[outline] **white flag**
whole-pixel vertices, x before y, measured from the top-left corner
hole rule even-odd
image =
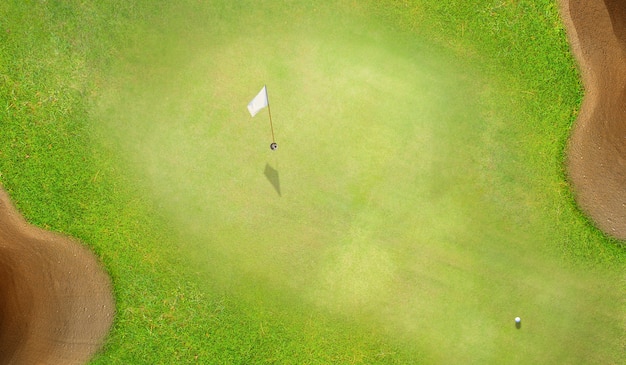
[[[267,94],[266,85],[261,90],[252,100],[247,107],[252,117],[253,117],[262,109],[268,106],[269,103]]]

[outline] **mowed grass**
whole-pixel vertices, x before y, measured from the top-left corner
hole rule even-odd
[[[40,5],[38,13],[19,3],[5,5],[12,32],[3,34],[12,49],[4,52],[3,124],[12,138],[3,138],[2,181],[34,223],[80,237],[102,257],[115,282],[119,316],[107,347],[94,363],[573,363],[619,363],[623,358],[623,248],[594,231],[574,207],[563,176],[562,151],[581,93],[554,6],[550,1],[493,7],[475,2],[416,2],[408,3],[263,3],[162,4]],[[267,83],[279,151],[269,151],[271,136],[266,112],[251,119],[244,106]],[[47,106],[45,97],[60,94],[68,100]],[[514,328],[513,317],[522,316],[522,330]],[[277,171],[277,177],[266,177],[266,165]]]

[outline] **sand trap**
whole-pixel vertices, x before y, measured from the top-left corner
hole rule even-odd
[[[571,47],[580,66],[585,90],[585,96],[569,142],[567,163],[569,176],[577,202],[583,211],[593,220],[598,227],[609,235],[626,241],[626,0],[561,0],[560,4],[562,16],[566,25]]]
[[[42,364],[53,365],[85,364],[101,346],[111,326],[114,314],[114,302],[109,278],[93,255],[79,243],[65,237],[28,225],[12,205],[7,194],[0,188],[0,364]]]

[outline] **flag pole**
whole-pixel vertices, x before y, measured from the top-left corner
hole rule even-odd
[[[269,95],[267,91],[267,87],[265,85],[266,90],[266,94],[268,105],[268,112],[270,124],[272,136],[272,142],[275,143],[275,140],[273,126],[272,122],[270,106],[269,99]]]

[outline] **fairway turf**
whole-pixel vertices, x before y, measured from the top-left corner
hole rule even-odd
[[[193,363],[258,363],[607,363],[623,360],[623,292],[619,282],[624,252],[593,230],[574,208],[562,175],[560,156],[580,93],[575,73],[551,2],[543,1],[541,9],[522,1],[527,18],[546,11],[549,25],[538,21],[527,28],[557,51],[522,62],[519,49],[509,49],[513,56],[495,53],[514,31],[502,29],[502,37],[489,41],[488,25],[471,23],[491,17],[476,15],[476,2],[414,2],[411,6],[339,3],[331,5],[272,2],[254,7],[252,2],[197,4],[191,1],[151,8],[140,3],[125,12],[109,57],[103,40],[85,56],[93,67],[81,127],[87,130],[80,135],[91,147],[68,144],[67,150],[91,153],[92,160],[71,165],[91,168],[76,184],[96,197],[108,197],[99,204],[83,202],[84,217],[99,224],[93,229],[61,208],[56,221],[31,208],[47,188],[34,184],[25,191],[19,186],[44,173],[44,167],[30,169],[23,160],[2,165],[3,179],[32,220],[77,235],[97,248],[112,272],[119,304],[117,322],[107,349],[93,363]],[[271,151],[269,121],[264,111],[251,120],[245,106],[265,83],[268,87],[278,151]],[[490,10],[523,24],[512,7]],[[281,195],[264,173],[267,165],[276,170]],[[59,192],[52,201],[60,206],[69,193]],[[519,315],[525,321],[518,330],[511,319]],[[53,182],[72,175],[68,170]],[[28,177],[16,176],[21,168]]]

